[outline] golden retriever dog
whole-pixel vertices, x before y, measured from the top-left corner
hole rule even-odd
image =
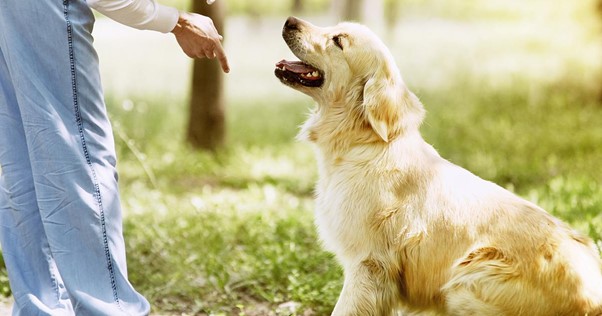
[[[537,206],[493,183],[484,180],[442,158],[420,135],[419,128],[425,112],[420,101],[405,85],[390,52],[380,40],[364,26],[352,23],[342,23],[332,27],[319,27],[291,16],[283,27],[283,38],[299,61],[281,61],[276,64],[275,74],[284,84],[312,97],[317,103],[299,135],[316,146],[319,175],[316,191],[316,224],[324,246],[334,253],[344,270],[344,285],[332,315],[394,315],[402,311],[413,314],[446,315],[602,315],[602,280],[600,256],[593,242]]]

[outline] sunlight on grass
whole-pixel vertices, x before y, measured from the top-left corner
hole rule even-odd
[[[244,191],[208,186],[193,188],[185,194],[174,196],[166,192],[160,200],[152,196],[139,196],[137,203],[141,200],[161,210],[170,207],[168,212],[133,211],[129,214],[126,226],[128,249],[135,251],[136,259],[130,260],[131,271],[146,271],[142,274],[132,273],[132,283],[142,285],[141,290],[166,311],[200,311],[230,315],[235,305],[263,304],[267,302],[277,305],[290,301],[301,301],[316,304],[314,310],[324,312],[333,306],[319,300],[327,296],[332,303],[340,286],[340,271],[328,255],[316,244],[311,212],[312,198],[297,196],[275,186],[267,185],[250,185]],[[141,207],[125,201],[127,209]],[[330,293],[323,293],[318,289],[331,289]],[[190,301],[196,297],[203,298],[203,301]],[[126,192],[128,196],[135,192]],[[167,265],[172,268],[164,270]]]

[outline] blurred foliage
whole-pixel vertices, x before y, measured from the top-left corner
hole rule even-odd
[[[413,15],[417,12],[429,12],[430,15],[440,17],[458,19],[516,19],[532,14],[533,10],[546,11],[553,11],[555,15],[573,14],[580,19],[586,16],[591,17],[591,12],[597,10],[601,12],[599,0],[568,1],[564,0],[530,0],[528,4],[521,0],[464,0],[458,1],[436,0],[385,0],[385,7],[400,10],[402,15]],[[278,0],[215,0],[224,2],[228,13],[232,15],[249,15],[258,16],[291,14],[293,0],[282,1]],[[304,14],[325,14],[331,9],[331,0],[303,0]],[[162,4],[174,6],[182,10],[190,9],[192,1],[206,1],[204,0],[160,0]]]
[[[227,4],[228,12],[232,14],[247,14],[261,16],[266,15],[281,14],[289,12],[292,10],[292,5],[293,1],[258,0],[254,1],[240,0],[226,0]],[[314,14],[326,11],[329,7],[330,0],[303,0],[303,6],[306,13]]]
[[[1,253],[0,254],[0,296],[2,296],[6,297],[11,295],[11,292],[9,282],[5,265],[4,259]]]
[[[232,14],[237,15],[241,14],[250,15],[266,15],[281,14],[290,11],[293,5],[293,1],[259,0],[250,1],[246,0],[215,0],[218,1],[224,1],[228,14]],[[330,1],[326,0],[304,0],[303,5],[307,12],[308,13],[318,13],[326,10],[329,6]],[[177,7],[182,10],[191,8],[191,1],[206,1],[204,0],[162,0],[160,3]]]

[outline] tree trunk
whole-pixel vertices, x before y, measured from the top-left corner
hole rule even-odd
[[[191,97],[189,111],[189,118],[187,136],[187,140],[193,147],[201,149],[214,150],[223,145],[225,137],[225,105],[223,83],[223,73],[217,59],[207,59],[203,58],[194,60],[192,82]],[[200,0],[193,1],[192,11],[209,17],[212,19],[219,33],[223,35],[224,23],[223,1],[216,1],[211,5],[206,4],[206,1]]]
[[[362,0],[333,0],[331,3],[331,8],[332,16],[336,17],[337,21],[334,23],[341,21],[353,21],[360,22],[362,19]]]
[[[297,15],[298,14],[302,13],[303,9],[303,0],[293,0],[292,9],[293,14]]]
[[[384,0],[333,0],[331,4],[331,10],[332,16],[337,17],[335,23],[342,21],[353,21],[365,24],[373,30],[376,34],[382,35],[385,25],[385,21],[384,17],[385,5]]]
[[[370,29],[381,37],[385,35],[385,30],[386,26],[385,21],[385,0],[365,0],[360,3],[361,9],[360,7],[362,17],[361,19],[362,23],[366,24]]]
[[[400,11],[400,1],[393,0],[395,1],[387,1],[384,5],[385,24],[388,30],[390,30],[394,28],[397,23]]]

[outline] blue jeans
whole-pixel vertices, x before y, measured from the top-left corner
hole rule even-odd
[[[0,0],[0,241],[15,303],[12,315],[148,315],[150,307],[146,299],[137,292],[128,281],[112,129],[108,120],[100,82],[98,61],[91,34],[94,18],[85,0]]]

